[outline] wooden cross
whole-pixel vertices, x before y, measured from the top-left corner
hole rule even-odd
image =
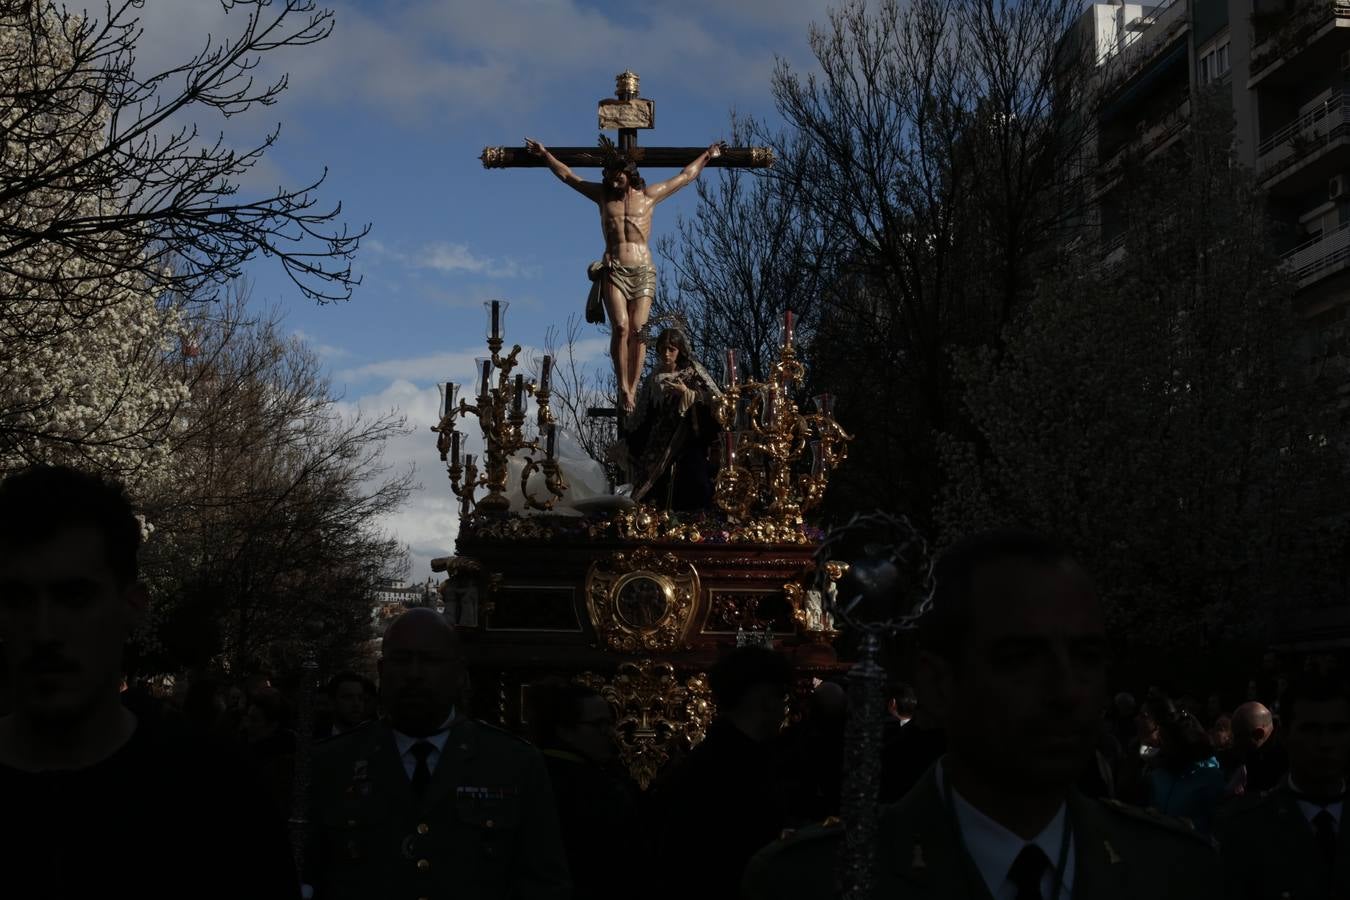
[[[616,77],[616,99],[599,100],[598,116],[600,130],[618,130],[618,150],[629,160],[642,167],[665,167],[682,168],[700,156],[707,147],[640,147],[637,142],[637,130],[654,128],[654,101],[638,96],[639,77],[629,70]],[[774,163],[773,150],[767,147],[727,147],[722,150],[721,155],[707,162],[709,167],[766,168]],[[523,147],[485,147],[480,157],[484,168],[542,167],[548,165],[543,159],[535,156]],[[549,147],[553,156],[570,167],[603,168],[606,161],[603,151],[598,146],[586,147]]]

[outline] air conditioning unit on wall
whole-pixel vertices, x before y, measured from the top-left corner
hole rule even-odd
[[[1336,200],[1345,196],[1347,187],[1347,177],[1343,174],[1338,174],[1330,178],[1328,182],[1328,199],[1332,200]]]

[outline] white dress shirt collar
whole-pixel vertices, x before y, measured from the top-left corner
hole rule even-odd
[[[428,769],[434,773],[449,736],[449,729],[455,718],[454,709],[441,725],[436,733],[422,737],[411,736],[391,728],[401,760],[410,781],[416,769],[417,760],[415,755],[410,752],[412,747],[420,741],[428,741],[434,746],[427,758]]]
[[[1296,801],[1300,810],[1311,825],[1313,818],[1324,809],[1331,814],[1335,824],[1335,829],[1339,834],[1343,810],[1343,801],[1339,800],[1324,806],[1311,802],[1302,798],[1302,792],[1294,781],[1292,775],[1287,775],[1287,782],[1290,789],[1296,796]]]
[[[954,811],[963,842],[993,900],[1014,900],[1017,890],[1007,876],[1014,861],[1027,844],[1035,844],[1044,852],[1049,862],[1041,887],[1042,895],[1047,898],[1053,896],[1056,873],[1054,868],[1059,862],[1065,829],[1068,825],[1067,805],[1063,805],[1042,831],[1031,841],[1025,840],[988,816],[972,805],[953,788],[952,795]],[[1070,900],[1075,870],[1073,836],[1070,832],[1059,900]],[[939,793],[945,793],[944,768],[940,760],[935,771]]]

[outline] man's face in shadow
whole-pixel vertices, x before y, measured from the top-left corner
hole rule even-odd
[[[1012,558],[985,563],[974,574],[967,632],[952,660],[927,651],[920,659],[920,674],[927,696],[920,701],[932,709],[945,726],[949,749],[984,776],[1033,788],[1065,788],[1074,784],[1093,752],[1107,701],[1107,651],[1103,612],[1087,577],[1072,563],[1048,564]]]
[[[361,683],[347,679],[339,685],[335,693],[333,705],[334,718],[339,725],[346,728],[353,728],[365,720],[367,703],[365,688]]]
[[[15,711],[36,721],[57,725],[84,717],[119,690],[125,640],[145,607],[145,590],[139,585],[120,585],[108,562],[103,535],[93,526],[75,526],[61,531],[49,539],[21,547],[0,547],[0,632],[14,692]]]
[[[465,681],[465,673],[462,654],[452,628],[440,614],[428,609],[418,609],[405,614],[390,626],[385,635],[382,658],[379,663],[381,702],[395,729],[408,735],[423,736],[435,733],[448,716],[460,697]]]

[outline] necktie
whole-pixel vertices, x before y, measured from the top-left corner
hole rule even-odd
[[[1335,819],[1330,811],[1324,808],[1315,815],[1312,820],[1316,839],[1328,865],[1333,864],[1336,856],[1337,843]]]
[[[431,742],[423,740],[413,744],[409,750],[416,759],[416,764],[411,781],[411,786],[414,794],[421,796],[425,794],[431,780],[431,772],[428,762],[428,758],[435,748]]]
[[[1010,868],[1008,878],[1017,889],[1016,900],[1044,900],[1041,888],[1041,882],[1050,862],[1044,851],[1034,844],[1027,844],[1019,854]]]

